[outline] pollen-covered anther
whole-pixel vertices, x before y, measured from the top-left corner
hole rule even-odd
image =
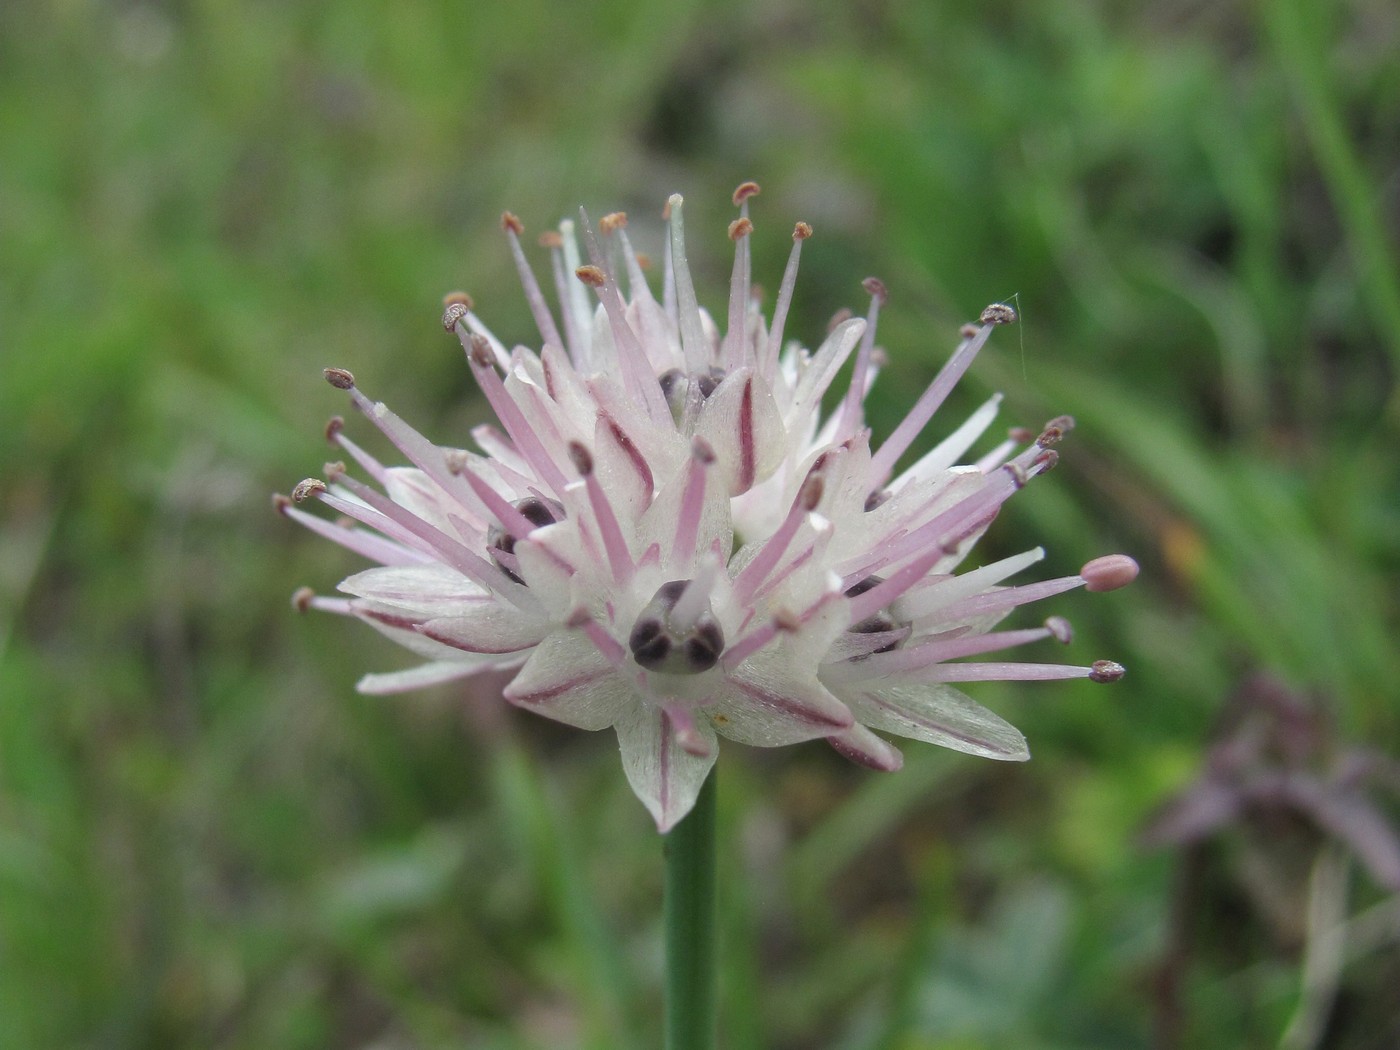
[[[509,232],[519,235],[524,232],[524,225],[516,215],[509,211],[502,212],[500,223],[503,230]]]
[[[1073,632],[1070,622],[1062,616],[1051,616],[1045,620],[1043,625],[1053,639],[1061,644],[1068,645],[1073,641]]]
[[[761,188],[759,184],[753,181],[745,181],[738,185],[734,191],[732,198],[733,203],[736,207],[741,205],[746,199],[761,194]]]
[[[441,321],[444,330],[450,333],[455,332],[457,325],[462,322],[470,311],[469,307],[461,302],[452,302],[445,307]]]
[[[455,304],[459,304],[464,306],[469,310],[474,309],[475,305],[473,297],[464,291],[459,290],[450,292],[443,296],[442,303],[444,309]]]
[[[582,265],[575,270],[575,276],[583,283],[595,288],[603,286],[606,282],[606,277],[601,268],[593,265]]]
[[[325,368],[322,374],[329,384],[338,389],[345,390],[352,389],[355,385],[355,378],[350,371],[340,368]]]
[[[323,471],[332,484],[337,481],[347,473],[346,464],[342,461],[327,462],[323,466]]]
[[[636,663],[649,671],[673,674],[698,674],[715,666],[723,652],[725,643],[723,631],[706,599],[699,613],[689,618],[688,622],[676,622],[673,615],[692,581],[680,580],[663,584],[639,615],[629,636],[629,648]]]
[[[1019,319],[1016,310],[1009,305],[1002,303],[993,303],[986,307],[979,316],[979,322],[984,325],[1007,325],[1015,323]]]
[[[801,241],[810,238],[813,234],[813,229],[811,225],[802,221],[798,221],[795,225],[792,237],[794,241]]]
[[[494,364],[494,357],[489,340],[479,334],[473,334],[469,341],[469,358],[472,364],[482,368],[491,368]]]
[[[1057,443],[1073,430],[1076,424],[1074,418],[1068,415],[1062,415],[1054,418],[1046,423],[1036,442],[1043,447],[1049,447]]]
[[[313,589],[309,587],[301,587],[294,592],[291,597],[291,605],[298,613],[305,613],[311,608],[311,604],[315,597],[315,593]]]
[[[327,491],[327,485],[319,479],[313,478],[307,478],[298,483],[291,491],[291,498],[294,503],[301,503],[307,500]]]
[[[460,476],[465,472],[471,460],[465,450],[457,449],[449,449],[444,451],[444,463],[451,474]]]
[[[594,468],[593,458],[588,450],[580,443],[572,440],[568,445],[568,453],[575,468],[581,476],[585,477],[591,474]]]
[[[730,240],[735,242],[752,233],[754,227],[752,222],[747,218],[741,218],[730,222],[728,229],[728,235]]]
[[[619,211],[610,213],[601,217],[598,222],[599,232],[605,235],[612,233],[627,226],[627,216],[625,212]]]
[[[888,301],[888,291],[884,283],[879,278],[873,277],[867,277],[862,281],[862,286],[866,292],[876,299],[882,306]]]
[[[1085,581],[1085,590],[1092,592],[1105,592],[1115,590],[1130,584],[1139,574],[1139,565],[1132,557],[1122,554],[1114,554],[1093,559],[1081,568],[1080,575]]]
[[[333,445],[337,445],[339,436],[345,425],[345,420],[339,416],[334,416],[327,422],[324,433],[327,442]]]
[[[1107,683],[1116,682],[1122,679],[1126,673],[1126,669],[1121,664],[1107,660],[1100,660],[1093,663],[1088,676],[1091,681],[1098,683]]]

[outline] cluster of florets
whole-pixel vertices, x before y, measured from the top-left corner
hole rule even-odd
[[[1017,319],[1006,304],[988,306],[902,423],[876,450],[862,408],[882,360],[874,335],[886,288],[870,278],[868,314],[838,321],[815,353],[782,338],[807,225],[799,222],[770,323],[751,289],[749,200],[759,189],[750,182],[736,190],[735,258],[724,332],[698,303],[687,262],[680,196],[668,201],[662,299],[654,298],[620,212],[583,226],[584,264],[571,221],[546,236],[563,331],[525,258],[519,220],[507,213],[502,221],[543,346],[506,348],[478,318],[469,296],[449,295],[442,324],[462,342],[470,369],[501,425],[472,430],[476,451],[437,446],[360,391],[347,370],[325,372],[413,465],[387,468],[332,423],[326,435],[369,480],[338,461],[276,502],[283,513],[378,564],[341,582],[344,600],[298,591],[296,604],[358,617],[426,660],[410,670],[365,676],[360,690],[385,694],[448,682],[488,670],[514,670],[506,700],[583,729],[615,728],[629,782],[664,831],[686,814],[717,755],[717,736],[760,747],[824,739],[843,755],[878,770],[897,770],[902,756],[880,733],[911,737],[989,758],[1019,760],[1029,756],[1022,734],[952,685],[984,679],[1120,678],[1124,669],[1106,660],[1084,666],[963,660],[1042,639],[1070,642],[1069,625],[1056,616],[1029,630],[992,630],[1015,607],[1077,587],[1106,591],[1131,581],[1137,566],[1121,554],[1095,560],[1075,575],[1016,587],[1003,582],[1043,557],[1039,548],[962,573],[954,573],[1008,496],[1053,466],[1070,419],[1055,419],[1038,433],[1019,430],[967,465],[962,458],[994,421],[996,396],[900,473],[895,468],[994,330]],[[823,418],[822,397],[854,354],[850,385],[836,410]],[[295,507],[313,497],[343,517],[338,523]]]

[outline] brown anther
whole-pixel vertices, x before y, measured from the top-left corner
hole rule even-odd
[[[1139,567],[1136,561],[1128,555],[1116,554],[1098,557],[1085,564],[1079,572],[1085,581],[1085,590],[1092,592],[1105,592],[1115,590],[1131,583],[1139,574]]]
[[[796,241],[804,240],[813,236],[813,229],[810,224],[803,221],[799,221],[795,225],[792,237]]]
[[[315,592],[309,587],[301,587],[295,591],[291,597],[291,602],[293,609],[300,613],[305,613],[311,608],[311,604],[315,596]]]
[[[494,366],[494,355],[489,340],[484,336],[474,332],[470,339],[469,359],[473,365],[484,368]]]
[[[852,311],[848,308],[843,307],[834,313],[827,325],[827,332],[830,333],[841,324],[850,319],[853,315]]]
[[[716,462],[717,455],[712,445],[704,438],[697,435],[692,439],[691,446],[692,456],[700,463],[708,466]]]
[[[561,234],[553,230],[542,232],[536,242],[542,247],[554,249],[563,247],[563,239]]]
[[[736,242],[751,233],[753,229],[753,223],[747,218],[740,218],[730,223],[728,229],[728,235],[730,240]]]
[[[344,427],[345,423],[343,417],[338,416],[334,416],[327,422],[324,433],[327,442],[333,445],[337,445],[339,436]]]
[[[291,492],[292,502],[299,503],[325,492],[327,488],[326,484],[317,478],[307,478],[297,484]]]
[[[1072,628],[1068,620],[1060,616],[1051,616],[1045,620],[1043,625],[1053,639],[1059,643],[1067,645],[1071,643],[1073,638]]]
[[[333,461],[323,464],[323,471],[327,476],[331,482],[335,482],[347,473],[346,464],[342,461]]]
[[[882,306],[887,302],[888,296],[887,288],[879,278],[873,277],[868,277],[861,282],[864,290],[879,302]]]
[[[593,471],[594,466],[592,457],[588,450],[580,443],[572,440],[568,445],[568,453],[578,473],[585,477],[589,476]]]
[[[444,462],[450,474],[461,475],[466,471],[469,463],[469,457],[466,451],[459,449],[450,449],[444,451]]]
[[[1014,308],[1004,303],[993,303],[984,309],[979,318],[979,322],[984,325],[1007,325],[1015,323],[1018,318]]]
[[[604,285],[606,281],[604,273],[599,267],[592,265],[582,265],[575,270],[576,277],[582,282],[596,288]]]
[[[355,385],[355,380],[353,374],[347,370],[339,368],[327,368],[323,370],[323,377],[335,388],[345,390],[352,389]]]
[[[1036,437],[1036,444],[1043,448],[1050,448],[1056,445],[1062,440],[1065,435],[1065,431],[1057,426],[1051,425],[1047,425],[1045,429]]]
[[[1018,489],[1026,484],[1028,477],[1025,469],[1018,463],[1013,461],[1003,464],[1003,469],[1007,471],[1011,476],[1015,485]]]
[[[823,497],[825,484],[823,475],[813,472],[808,474],[798,494],[798,502],[805,510],[810,512],[816,508]]]
[[[801,622],[798,616],[786,609],[779,609],[774,614],[772,620],[775,627],[780,631],[788,633],[797,633],[801,627]]]
[[[635,256],[638,267],[644,271],[650,270],[652,264],[650,254],[638,252]]]
[[[457,325],[462,322],[471,310],[467,305],[461,302],[452,302],[444,310],[441,322],[444,330],[450,333],[455,333]]]
[[[604,215],[598,222],[598,228],[601,234],[609,234],[627,226],[627,216],[625,212],[618,211]]]
[[[1021,444],[1029,443],[1035,435],[1028,427],[1013,427],[1008,430],[1008,438],[1014,442]]]
[[[1092,681],[1098,683],[1109,683],[1119,681],[1124,677],[1126,670],[1122,665],[1112,661],[1100,660],[1093,663],[1088,677]]]
[[[961,338],[966,339],[974,338],[978,334],[980,330],[979,326],[969,323],[961,326],[959,334]]]
[[[474,300],[467,292],[458,290],[450,292],[443,296],[442,301],[444,308],[448,307],[456,303],[463,305],[469,310],[474,309]]]
[[[501,226],[504,231],[514,234],[518,236],[524,232],[524,226],[520,219],[515,215],[508,211],[504,211],[501,217]]]
[[[272,496],[272,504],[274,509],[277,513],[285,515],[286,511],[292,505],[292,500],[284,494],[275,492]]]
[[[732,197],[733,203],[736,207],[741,205],[744,201],[751,197],[759,195],[761,191],[760,185],[753,181],[745,181],[738,186],[735,190]]]
[[[1063,434],[1067,434],[1075,428],[1076,424],[1074,417],[1067,415],[1061,415],[1052,419],[1044,425],[1047,430],[1053,428],[1058,430]]]
[[[1053,469],[1057,466],[1059,458],[1059,453],[1052,449],[1046,449],[1035,458],[1034,464],[1040,468],[1040,473],[1046,473]]]

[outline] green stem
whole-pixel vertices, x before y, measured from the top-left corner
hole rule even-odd
[[[663,902],[666,944],[665,1050],[714,1050],[716,1031],[715,898],[716,776],[712,770],[702,787],[693,809],[664,837],[665,875]]]

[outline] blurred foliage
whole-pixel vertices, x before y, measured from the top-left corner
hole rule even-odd
[[[1076,654],[1121,659],[1131,676],[1111,692],[1083,683],[977,690],[1027,731],[1036,759],[1013,769],[911,745],[896,777],[852,769],[817,745],[766,755],[728,747],[722,791],[726,1046],[866,1050],[1169,1046],[1382,1048],[1400,1043],[1400,914],[1381,888],[1302,836],[1292,854],[1312,917],[1290,938],[1254,894],[1237,831],[1176,855],[1134,845],[1147,815],[1196,776],[1215,716],[1242,677],[1261,670],[1321,697],[1349,738],[1397,752],[1400,360],[1400,12],[1387,0],[1119,3],[712,2],[449,3],[18,0],[0,7],[0,1047],[619,1047],[655,1045],[659,959],[657,839],[617,772],[613,743],[502,710],[486,686],[383,701],[354,694],[359,673],[401,666],[402,653],[333,618],[293,618],[285,597],[303,581],[327,589],[352,565],[266,510],[267,496],[318,468],[320,425],[341,406],[316,373],[339,364],[441,441],[485,415],[436,319],[442,292],[467,286],[497,332],[523,340],[532,329],[495,221],[507,206],[538,231],[577,204],[630,210],[640,239],[667,192],[686,192],[708,299],[722,295],[730,188],[759,178],[755,271],[776,284],[793,219],[814,224],[791,324],[810,343],[873,271],[892,289],[880,336],[891,355],[872,425],[886,435],[953,343],[957,324],[992,300],[1015,299],[1024,324],[998,335],[947,414],[1004,389],[1011,423],[1078,417],[1059,472],[1013,500],[983,556],[1044,542],[1058,572],[1114,548],[1134,551],[1146,572],[1130,591],[1058,601],[1077,626]],[[1313,948],[1340,929],[1348,939],[1318,1019]]]

